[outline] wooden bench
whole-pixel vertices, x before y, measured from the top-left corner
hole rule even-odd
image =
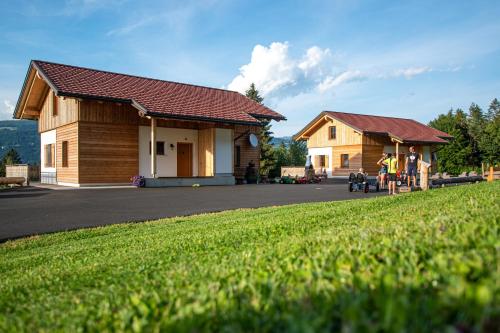
[[[0,185],[18,185],[23,186],[26,180],[24,177],[0,177]]]

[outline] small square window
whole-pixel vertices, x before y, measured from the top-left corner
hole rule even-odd
[[[161,141],[157,141],[156,144],[156,155],[165,155],[165,142]],[[148,145],[149,147],[149,154],[151,154],[151,141],[150,140]]]

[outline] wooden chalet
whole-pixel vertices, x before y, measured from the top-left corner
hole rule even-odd
[[[411,119],[378,116],[328,111],[324,111],[315,118],[294,136],[294,140],[307,140],[308,153],[315,169],[326,170],[329,177],[346,176],[363,168],[372,176],[377,175],[380,168],[377,164],[383,153],[391,153],[398,157],[398,167],[401,171],[405,166],[405,156],[410,146],[414,146],[416,151],[420,153],[421,160],[431,163],[431,167],[436,166],[437,160],[435,152],[437,145],[446,144],[451,136],[445,133],[427,126]]]
[[[285,120],[282,115],[236,92],[213,88],[160,80],[35,60],[30,63],[21,93],[14,112],[14,118],[37,120],[41,141],[41,182],[71,186],[122,184],[129,184],[132,176],[141,175],[145,177],[147,186],[191,185],[195,184],[208,185],[235,184],[235,178],[243,178],[246,168],[250,161],[259,166],[259,149],[250,144],[248,135],[258,133],[262,120]]]

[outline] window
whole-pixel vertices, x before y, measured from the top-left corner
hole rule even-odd
[[[241,147],[239,146],[235,146],[235,165],[236,167],[240,167],[241,161]]]
[[[341,167],[344,168],[349,168],[349,155],[347,154],[341,154]]]
[[[62,167],[68,167],[68,141],[62,141],[62,154],[61,152],[62,158]]]
[[[156,154],[159,155],[165,155],[165,142],[161,141],[157,141],[156,144]],[[149,147],[149,154],[151,154],[151,141],[150,140],[148,145]]]
[[[157,155],[165,155],[165,142],[161,141],[157,141],[159,142],[156,142],[156,151]]]
[[[48,145],[44,145],[44,158],[45,156],[44,166],[48,168],[51,168],[55,166],[55,159],[54,144],[46,144]]]
[[[52,110],[53,116],[57,116],[58,114],[58,99],[54,92],[52,95],[52,106],[53,106]]]
[[[329,168],[329,156],[327,155],[316,155],[315,158],[315,163],[312,165],[316,168]]]
[[[329,129],[329,139],[336,139],[336,126],[330,126]]]

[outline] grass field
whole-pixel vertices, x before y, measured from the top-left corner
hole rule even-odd
[[[500,321],[499,268],[500,182],[495,182],[364,200],[298,205],[226,212],[60,233],[8,242],[0,245],[0,331],[217,331],[262,331],[311,332],[323,331],[446,332],[491,331]]]

